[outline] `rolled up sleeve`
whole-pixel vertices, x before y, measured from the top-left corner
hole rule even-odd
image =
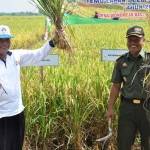
[[[114,67],[112,75],[111,82],[116,83],[121,83],[123,80],[121,73],[121,70],[119,62],[116,62],[114,66]]]
[[[19,57],[19,63],[21,67],[29,66],[33,66],[37,63],[45,58],[50,52],[52,48],[50,46],[48,42],[45,44],[44,45],[44,46],[38,49],[32,50],[15,50],[14,53],[17,57],[18,59]]]

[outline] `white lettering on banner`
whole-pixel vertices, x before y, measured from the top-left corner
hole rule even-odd
[[[98,16],[100,18],[111,18],[115,17],[124,18],[134,18],[135,20],[135,16],[137,18],[143,19],[147,17],[146,16],[144,13],[138,12],[127,12],[123,13],[99,13]]]
[[[128,4],[127,8],[125,9],[132,10],[146,10],[150,9],[150,4]]]

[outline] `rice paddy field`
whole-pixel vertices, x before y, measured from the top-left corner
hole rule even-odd
[[[143,26],[146,34],[146,39],[150,39],[150,29],[147,22],[131,22],[120,24],[114,24],[108,23],[89,25],[91,24],[83,25],[70,25],[65,27],[66,32],[73,31],[69,35],[74,47],[74,53],[71,55],[64,51],[59,49],[53,49],[52,53],[60,55],[60,62],[59,66],[55,66],[44,67],[44,79],[42,83],[41,79],[39,67],[33,67],[23,68],[21,73],[23,101],[24,101],[26,118],[26,136],[24,149],[29,150],[100,150],[101,146],[100,144],[95,142],[96,139],[102,137],[107,134],[107,121],[105,115],[107,108],[107,103],[111,81],[111,75],[114,63],[112,62],[101,62],[100,57],[100,50],[103,48],[110,48],[114,49],[117,48],[126,49],[126,40],[125,36],[127,28],[133,25],[139,25]],[[34,49],[43,45],[44,41],[41,39],[44,32],[44,16],[0,16],[0,24],[4,24],[9,25],[15,37],[12,41],[12,49],[20,48],[27,49]],[[116,150],[116,139],[117,115],[116,116],[113,121],[113,136],[109,141],[107,149],[110,150]],[[150,48],[150,43],[145,43],[144,49],[149,50]],[[118,111],[119,100],[115,107],[116,115]],[[135,144],[139,145],[139,140],[137,139]],[[87,14],[91,14],[90,10]]]

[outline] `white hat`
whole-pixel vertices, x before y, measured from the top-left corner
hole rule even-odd
[[[5,25],[0,25],[0,39],[9,38],[13,38],[15,36],[11,35],[9,27]]]

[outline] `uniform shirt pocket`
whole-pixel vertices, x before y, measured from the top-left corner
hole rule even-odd
[[[133,68],[134,64],[132,63],[128,63],[124,62],[121,67],[121,71],[122,77],[124,82],[130,82],[130,81],[133,76],[132,77],[133,72]]]

